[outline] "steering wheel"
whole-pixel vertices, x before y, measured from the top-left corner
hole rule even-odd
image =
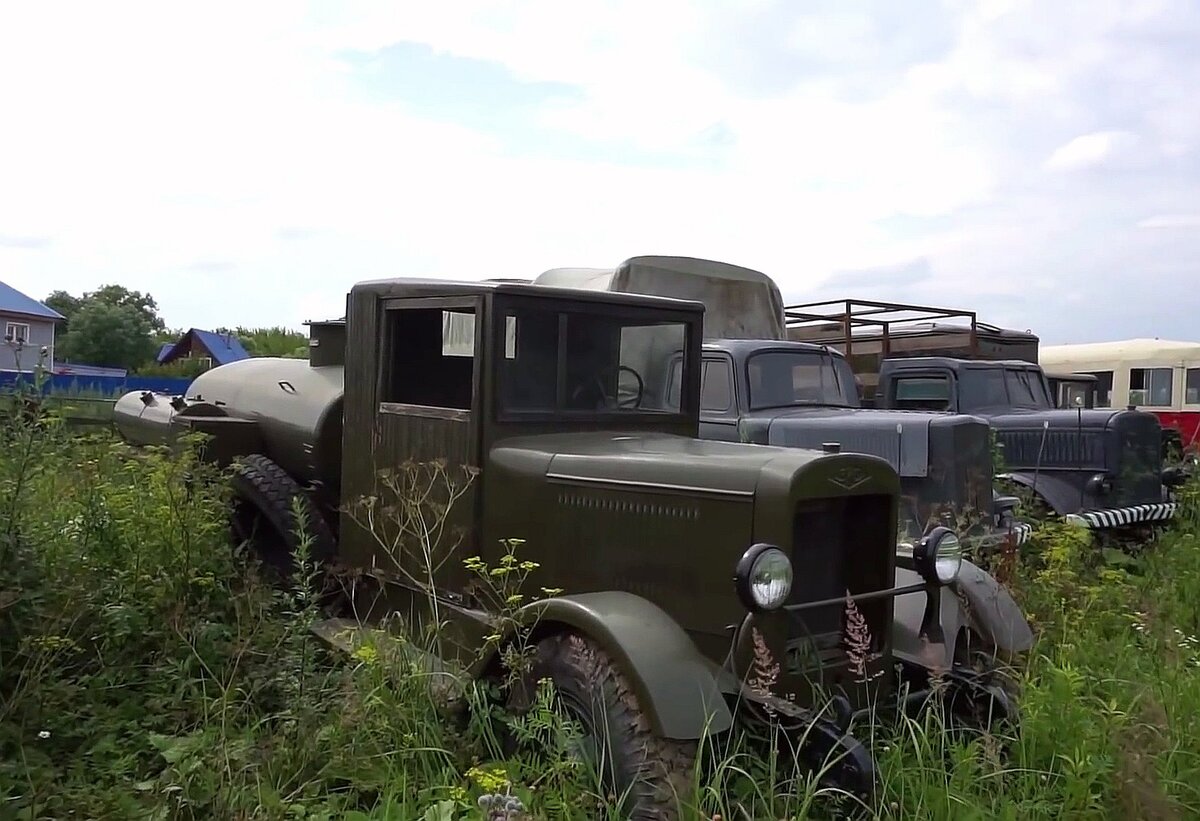
[[[576,401],[586,389],[595,387],[606,407],[629,408],[639,407],[644,394],[644,381],[637,371],[627,365],[617,365],[603,368],[596,372],[589,380],[585,380],[577,386],[571,395],[572,403]],[[617,400],[615,406],[609,399],[602,377],[610,372],[618,375],[622,371],[628,371],[636,379],[638,387],[636,395],[632,400]]]

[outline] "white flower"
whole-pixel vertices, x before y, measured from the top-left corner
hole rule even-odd
[[[43,730],[38,733],[38,738],[44,740],[49,739],[51,734],[48,730]]]

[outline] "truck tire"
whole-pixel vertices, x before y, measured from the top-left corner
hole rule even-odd
[[[1020,723],[1020,704],[1023,694],[1021,671],[1027,662],[1025,653],[1001,651],[989,642],[974,628],[967,628],[955,649],[955,663],[983,677],[987,684],[998,688],[1002,691],[1015,712],[1006,719],[1009,729],[1019,731]],[[978,730],[991,729],[994,716],[989,715],[982,705],[975,704],[963,711],[959,717]]]
[[[553,682],[556,708],[568,718],[580,724],[584,734],[585,756],[592,756],[604,798],[614,797],[621,810],[619,816],[634,821],[673,821],[681,816],[679,805],[689,794],[697,744],[656,737],[629,681],[607,653],[591,640],[576,633],[561,633],[547,637],[538,644],[526,680],[527,686],[547,678]]]
[[[297,518],[293,510],[293,500],[298,499],[306,515],[306,534],[310,540],[311,560],[323,566],[336,554],[336,541],[327,523],[306,493],[280,465],[260,454],[251,454],[235,463],[232,476],[233,508],[231,515],[231,528],[235,543],[248,543],[258,558],[276,574],[280,583],[288,587],[293,586],[296,567],[295,556],[302,546]]]

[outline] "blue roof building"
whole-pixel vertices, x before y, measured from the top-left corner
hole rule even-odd
[[[207,365],[216,366],[250,357],[237,337],[194,328],[187,331],[177,342],[164,344],[159,350],[156,360],[160,365],[183,359],[207,360]]]
[[[39,363],[49,368],[54,360],[55,331],[56,323],[65,319],[62,315],[40,302],[20,292],[5,283],[0,282],[0,371],[15,371],[32,372]]]

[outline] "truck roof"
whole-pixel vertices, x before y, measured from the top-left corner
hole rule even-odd
[[[549,269],[538,276],[534,282],[541,287],[561,287],[612,294],[619,293],[668,296],[705,304],[704,333],[705,338],[786,339],[783,315],[783,303],[779,289],[770,277],[759,271],[725,262],[683,256],[643,255],[629,258],[613,268],[563,267]]]
[[[522,281],[485,280],[469,281],[428,278],[405,277],[359,281],[352,286],[352,292],[370,292],[381,296],[404,297],[471,296],[489,293],[507,294],[538,298],[560,298],[565,300],[612,304],[633,305],[701,313],[705,310],[703,303],[697,301],[645,294],[592,290],[550,286]]]
[[[797,351],[804,352],[825,353],[841,359],[845,359],[844,355],[838,350],[821,344],[783,340],[768,339],[764,340],[742,339],[706,339],[702,346],[705,351],[725,351],[736,357],[746,356],[751,353],[763,351]]]
[[[994,369],[1005,368],[1040,369],[1040,365],[1024,360],[1017,359],[995,360],[965,359],[950,357],[905,357],[885,360],[884,366],[896,369],[913,369],[932,366],[945,367],[952,369]]]

